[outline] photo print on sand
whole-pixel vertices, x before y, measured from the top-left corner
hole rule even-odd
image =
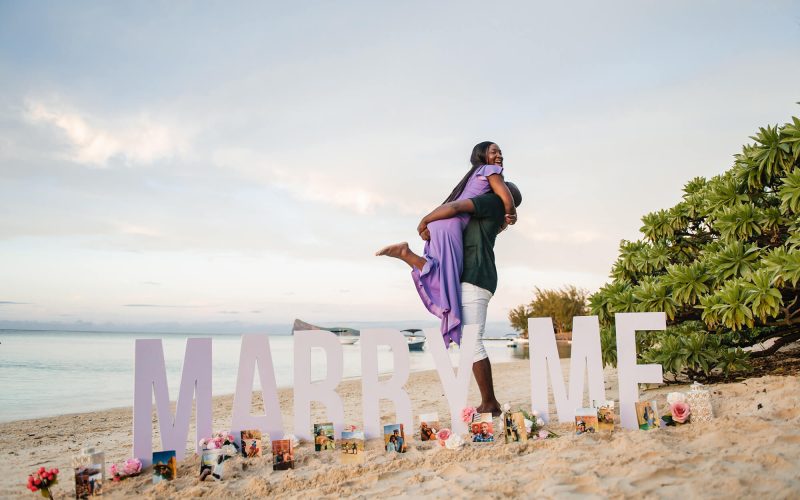
[[[494,442],[494,425],[492,415],[491,413],[481,413],[475,415],[471,424],[470,429],[472,437],[472,442]]]
[[[434,441],[437,439],[436,435],[441,428],[438,417],[438,413],[420,414],[419,419],[420,441],[424,442],[427,441]]]
[[[513,412],[509,411],[503,413],[504,427],[505,441],[506,443],[527,441],[528,437],[527,431],[525,425],[525,421],[524,414],[520,411]]]
[[[294,452],[291,440],[286,439],[282,440],[277,440],[272,442],[273,470],[286,470],[294,468]]]
[[[321,423],[314,424],[314,447],[315,451],[335,451],[335,439],[333,423],[329,422]]]
[[[103,495],[103,463],[80,465],[74,469],[76,498],[86,498]]]
[[[576,435],[587,434],[593,434],[598,432],[598,409],[593,407],[591,408],[577,408],[575,414],[575,425]]]
[[[612,399],[611,401],[606,401],[606,403],[598,408],[598,431],[604,432],[613,431],[615,422],[615,403]]]
[[[177,475],[177,467],[176,452],[173,450],[164,451],[154,452],[152,456],[153,470],[153,485],[165,480],[170,481],[175,479]]]
[[[404,433],[404,428],[403,424],[392,424],[384,426],[384,447],[387,452],[392,452],[405,453],[407,450],[407,446]]]
[[[263,445],[262,432],[257,429],[253,429],[249,430],[241,430],[241,451],[244,458],[255,458],[263,456]]]
[[[363,464],[365,459],[364,448],[364,433],[360,431],[354,432],[342,432],[342,436],[339,442],[339,446],[341,461],[342,464]]]
[[[659,428],[659,418],[657,412],[656,400],[650,401],[641,401],[636,403],[636,412],[638,424],[641,430],[651,430]]]
[[[218,449],[212,450],[204,450],[201,457],[199,481],[204,481],[207,479],[212,480],[221,481],[223,477],[223,472],[225,456],[222,450]]]

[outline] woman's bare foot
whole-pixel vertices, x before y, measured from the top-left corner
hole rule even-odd
[[[388,256],[398,258],[404,261],[404,256],[406,256],[410,251],[407,241],[387,246],[376,252],[375,256]]]
[[[411,267],[421,270],[426,262],[424,258],[413,253],[410,249],[407,242],[399,243],[387,246],[376,252],[375,256],[387,256],[397,258],[405,262]]]

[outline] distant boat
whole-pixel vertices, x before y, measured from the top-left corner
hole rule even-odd
[[[423,351],[426,338],[424,335],[420,335],[417,333],[423,331],[420,329],[408,329],[402,330],[405,334],[407,340],[409,351]]]
[[[515,348],[521,345],[525,345],[529,343],[529,339],[520,337],[519,334],[509,334],[504,337],[508,338],[507,347]]]
[[[349,327],[320,327],[295,318],[292,329],[292,335],[297,331],[310,330],[322,330],[331,332],[341,337],[356,337],[360,336],[360,331]]]

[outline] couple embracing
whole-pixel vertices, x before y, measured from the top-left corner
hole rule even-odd
[[[390,245],[375,254],[398,258],[412,267],[412,277],[422,302],[429,311],[441,320],[441,331],[446,347],[452,342],[460,345],[462,325],[477,324],[480,330],[473,360],[473,373],[480,390],[482,400],[477,412],[500,415],[501,408],[494,394],[491,367],[483,342],[488,304],[497,287],[497,274],[494,253],[494,246],[497,234],[516,222],[516,208],[521,202],[521,193],[515,185],[504,180],[502,152],[497,144],[487,141],[474,146],[470,160],[471,168],[453,190],[445,202],[423,218],[417,229],[425,244],[422,257],[412,252],[406,242]]]

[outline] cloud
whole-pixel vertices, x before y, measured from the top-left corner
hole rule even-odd
[[[84,113],[72,110],[67,106],[56,104],[48,104],[36,99],[27,99],[22,117],[34,124],[50,125],[60,130],[67,138],[71,147],[67,157],[71,162],[105,168],[112,159],[119,158],[128,164],[149,164],[156,160],[173,156],[185,150],[187,145],[187,139],[175,129],[143,113],[136,116],[127,116],[114,122],[107,120],[91,119]],[[99,125],[95,122],[105,122]]]

